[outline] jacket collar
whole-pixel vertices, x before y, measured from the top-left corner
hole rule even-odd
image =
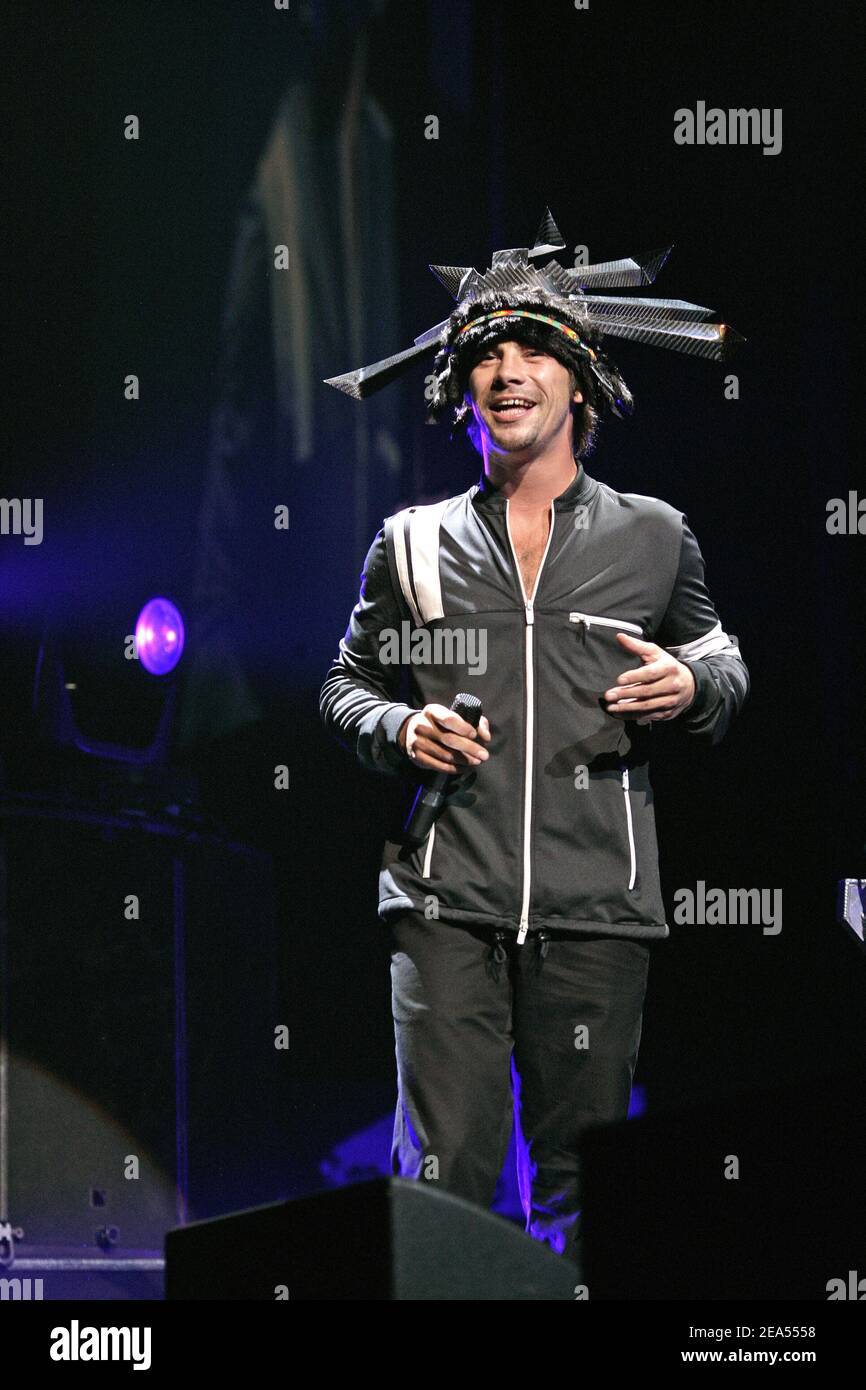
[[[598,483],[586,474],[583,464],[578,462],[578,471],[569,486],[553,500],[555,511],[573,510],[576,505],[585,503],[594,495],[598,488]],[[469,496],[474,506],[493,511],[505,511],[506,499],[501,490],[492,484],[483,469],[479,482],[469,490]]]

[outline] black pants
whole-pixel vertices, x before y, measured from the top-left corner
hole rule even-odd
[[[392,993],[398,1075],[398,1094],[392,1151],[392,1171],[399,1176],[430,1181],[485,1208],[491,1205],[510,1136],[512,1116],[517,1127],[519,1184],[528,1233],[574,1259],[580,1250],[580,1138],[585,1128],[626,1118],[639,1045],[651,945],[645,942],[594,935],[531,932],[521,947],[513,934],[428,920],[418,911],[392,918],[390,929]]]

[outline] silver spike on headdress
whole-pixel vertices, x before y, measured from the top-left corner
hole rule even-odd
[[[450,317],[419,335],[411,348],[355,371],[326,379],[326,383],[359,400],[368,397],[402,374],[411,363],[437,348],[437,388],[433,407],[455,402],[459,351],[513,331],[534,331],[567,336],[569,351],[582,353],[604,396],[617,414],[627,413],[623,404],[631,400],[616,370],[599,348],[604,337],[616,337],[724,361],[744,338],[726,323],[713,322],[714,310],[680,300],[611,296],[606,291],[652,284],[671,251],[670,247],[638,259],[629,257],[585,266],[563,267],[553,256],[566,246],[550,211],[546,209],[532,247],[511,248],[493,252],[490,268],[482,274],[471,266],[433,265],[429,268],[458,303]]]

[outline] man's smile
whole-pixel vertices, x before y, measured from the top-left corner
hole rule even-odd
[[[509,421],[524,418],[537,403],[528,398],[514,395],[515,396],[504,397],[490,404],[490,410],[502,421]]]

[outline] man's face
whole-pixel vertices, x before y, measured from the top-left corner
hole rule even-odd
[[[573,389],[570,371],[559,360],[539,348],[513,340],[496,341],[485,350],[468,377],[468,396],[486,451],[508,454],[537,453],[544,451],[563,431],[570,441],[572,404],[583,400],[582,392]]]

